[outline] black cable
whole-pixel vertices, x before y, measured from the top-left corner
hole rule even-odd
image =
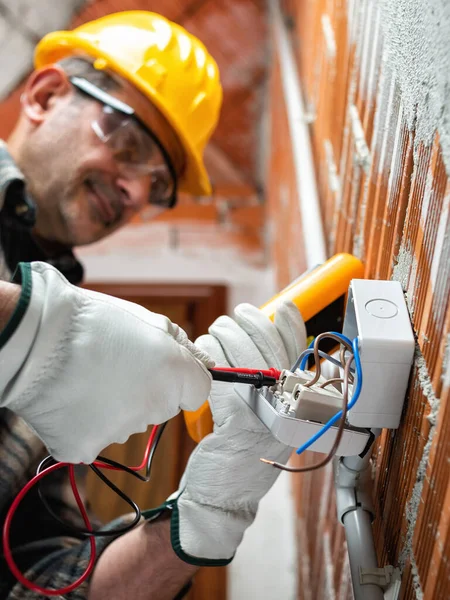
[[[59,517],[51,507],[43,494],[38,482],[37,486],[39,496],[44,506],[50,515],[58,522],[66,528],[79,534],[91,537],[104,537],[120,535],[130,530],[139,522],[141,515],[139,507],[104,475],[93,465],[89,465],[104,482],[118,495],[129,504],[135,513],[135,517],[131,523],[125,526],[113,530],[103,531],[92,531],[75,526]],[[37,475],[47,466],[47,462],[52,461],[55,465],[56,463],[52,456],[47,456],[40,464],[37,470]]]
[[[40,500],[49,514],[58,522],[68,529],[75,532],[79,532],[78,528],[60,518],[54,511],[51,507],[44,495],[41,486],[41,480],[37,482],[36,486]],[[37,469],[36,473],[37,475],[50,465],[46,463],[56,464],[58,462],[50,455],[41,461]]]
[[[129,467],[111,459],[105,457],[101,455],[99,455],[96,460],[102,462],[106,464],[114,467],[120,470],[122,470],[139,479],[140,481],[147,482],[148,480],[146,477],[133,470]]]
[[[54,519],[67,528],[81,535],[99,537],[114,536],[122,534],[130,530],[139,522],[141,515],[139,507],[121,490],[110,480],[94,465],[88,465],[98,477],[120,497],[132,507],[135,513],[135,517],[131,523],[124,527],[109,531],[90,531],[86,529],[76,527],[61,519],[54,511],[46,500],[41,488],[41,480],[37,484],[37,488],[39,496],[44,506],[48,512]],[[130,474],[142,481],[147,482],[150,480],[150,476],[152,464],[155,452],[167,424],[163,423],[159,428],[148,457],[146,468],[146,477],[140,474],[129,467],[111,459],[98,455],[97,460]],[[49,462],[56,464],[57,461],[49,454],[39,465],[36,472],[38,474],[47,467]]]
[[[39,465],[36,471],[36,475],[40,474],[44,469],[44,468],[48,468],[46,463],[51,461],[54,465],[58,462],[50,455],[49,455],[43,459]],[[37,487],[39,487],[39,483],[38,481]]]
[[[141,516],[141,511],[137,504],[130,498],[107,477],[94,464],[90,464],[89,466],[103,482],[107,485],[133,509],[135,513],[135,517],[132,522],[125,526],[117,529],[111,532],[107,531],[89,532],[88,530],[84,530],[87,535],[105,536],[122,534],[130,530],[139,523]]]
[[[167,424],[165,421],[159,428],[156,437],[155,441],[150,451],[146,467],[146,473],[147,481],[150,481],[151,469],[154,456],[156,450]]]
[[[140,480],[144,482],[149,482],[150,478],[152,462],[158,445],[167,424],[166,422],[159,426],[159,428],[156,437],[148,457],[145,474],[145,476],[141,475],[137,472],[131,469],[127,466],[113,460],[100,455],[97,458],[97,460],[109,465],[125,471],[126,472],[136,477]]]

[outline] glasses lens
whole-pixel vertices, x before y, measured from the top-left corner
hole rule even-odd
[[[173,203],[175,187],[174,177],[165,157],[157,143],[140,125],[136,120],[122,114],[108,106],[104,106],[101,117],[92,123],[92,127],[97,136],[112,150],[115,159],[118,163],[124,176],[131,178],[137,178],[151,175],[151,187],[149,201],[152,204],[164,207],[170,207]]]

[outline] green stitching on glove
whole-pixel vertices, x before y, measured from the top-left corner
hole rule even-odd
[[[185,562],[197,566],[225,566],[231,563],[234,557],[234,556],[229,559],[211,559],[195,557],[189,555],[184,552],[181,546],[180,537],[179,512],[178,507],[178,497],[174,502],[172,507],[171,528],[171,541],[172,547],[177,556]]]

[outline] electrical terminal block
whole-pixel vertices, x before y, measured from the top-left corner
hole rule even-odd
[[[319,387],[327,381],[325,377],[320,376],[317,382],[312,387],[304,386],[316,375],[310,371],[301,371],[299,370],[294,373],[290,371],[283,371],[277,389],[272,391],[277,399],[282,412],[291,416],[308,421],[314,421],[320,423],[325,423],[337,412],[342,408],[342,394],[334,387],[330,385],[325,388]]]
[[[321,388],[316,384],[310,388],[300,384],[295,387],[291,396],[291,407],[294,411],[295,417],[304,420],[325,423],[337,413],[342,407],[343,401],[342,394],[330,384],[327,388]]]
[[[292,400],[293,389],[312,380],[314,376],[314,372],[298,370],[294,373],[289,370],[283,370],[278,383],[271,388],[275,403],[276,403],[281,413],[295,415],[295,411],[294,404]]]
[[[315,372],[298,370],[294,373],[285,369],[281,374],[279,383],[271,390],[276,399],[279,410],[283,413],[304,420],[324,423],[342,408],[342,395],[334,386],[330,385],[325,388],[319,387],[327,381],[322,375],[313,386],[310,387],[303,385],[309,382],[314,378]]]
[[[295,386],[299,384],[304,384],[312,380],[315,374],[309,371],[303,371],[298,369],[295,373],[289,370],[282,370],[279,380],[276,385],[271,388],[271,391],[275,394],[288,401],[291,393],[292,393]]]
[[[279,385],[283,392],[292,392],[295,386],[299,384],[304,384],[312,380],[315,374],[310,371],[303,371],[299,369],[294,373],[289,370],[282,370],[278,386]]]

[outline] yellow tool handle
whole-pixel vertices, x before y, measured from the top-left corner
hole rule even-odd
[[[278,304],[290,299],[298,308],[305,322],[308,332],[308,322],[341,297],[345,296],[352,279],[364,278],[364,269],[360,260],[349,254],[342,253],[334,256],[323,264],[308,272],[292,283],[260,308],[273,321]],[[213,430],[213,421],[209,405],[207,400],[196,412],[184,412],[185,421],[189,435],[194,441],[199,442]]]

